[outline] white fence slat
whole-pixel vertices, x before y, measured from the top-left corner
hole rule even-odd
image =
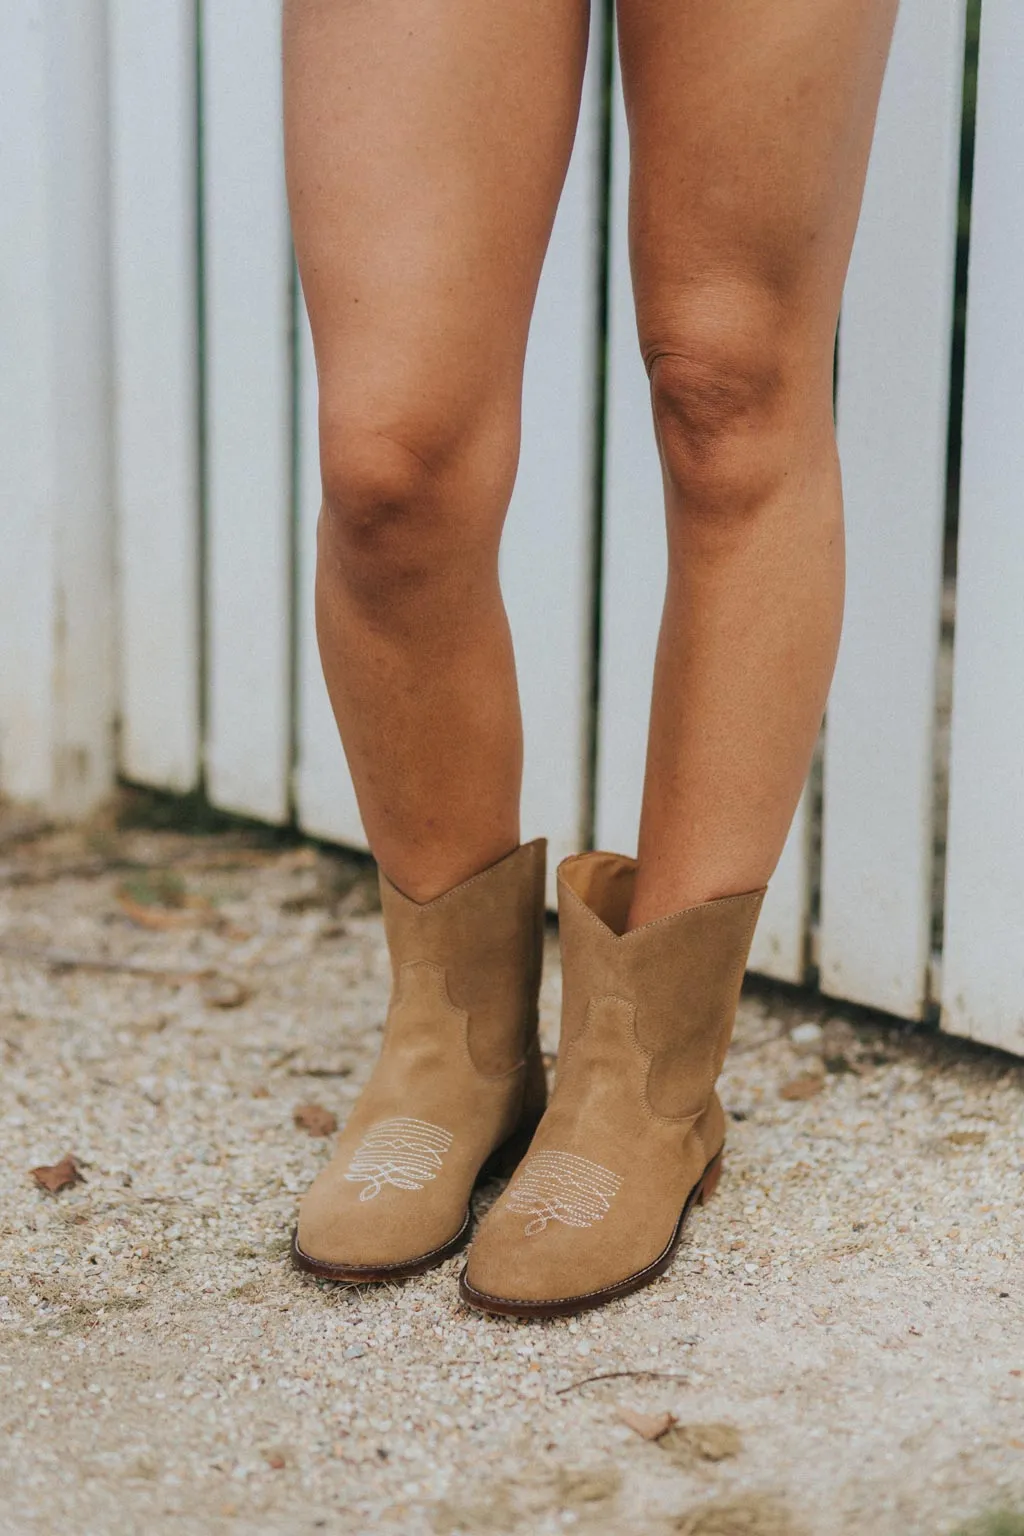
[[[181,793],[197,785],[200,770],[199,369],[197,266],[197,52],[195,0],[111,0],[110,15],[113,311],[114,315],[121,701],[120,769],[130,779]]]
[[[810,910],[810,868],[812,825],[811,789],[805,785],[777,866],[771,878],[755,931],[747,969],[762,975],[793,984],[801,984],[806,980]]]
[[[648,384],[637,341],[627,242],[629,152],[620,76],[616,62],[613,100],[605,482],[595,841],[599,847],[635,854],[643,779],[652,674],[666,569],[662,479],[652,424]]]
[[[321,503],[316,374],[311,335],[304,304],[299,293],[297,323],[298,345],[298,434],[299,468],[298,505],[297,758],[295,770],[295,803],[299,824],[308,834],[365,849],[366,838],[323,677],[315,633],[314,586],[316,555],[316,528]]]
[[[11,798],[35,801],[59,816],[87,814],[107,795],[113,783],[113,538],[111,497],[109,277],[106,264],[107,162],[105,15],[103,0],[10,0],[0,11],[4,47],[0,52],[0,334],[0,522],[0,790]]]
[[[50,266],[54,308],[53,357],[54,452],[57,471],[56,605],[54,805],[70,816],[90,811],[112,788],[114,757],[115,660],[113,610],[114,559],[112,438],[109,408],[112,384],[110,281],[108,258],[109,164],[106,17],[105,0],[59,0],[46,11],[51,38],[50,74],[54,200]]]
[[[1024,1055],[1024,349],[1024,178],[1024,117],[1019,89],[1024,73],[1024,30],[1015,0],[985,0],[982,19],[969,277],[964,429],[958,555],[950,796],[941,1018],[945,1029]]]
[[[283,176],[280,63],[280,0],[204,0],[202,11],[202,89],[207,485],[207,780],[211,800],[227,809],[281,823],[288,816],[291,737],[290,658],[291,555],[291,260]]]
[[[607,426],[596,815],[596,844],[624,852],[636,851],[653,666],[666,574],[663,488],[651,417],[648,384],[637,341],[627,244],[628,143],[620,80],[616,71],[613,135]],[[750,968],[789,982],[804,980],[808,907],[808,813],[805,793],[762,910],[751,953]]]
[[[524,725],[525,758],[522,809],[523,836],[547,835],[549,842],[549,895],[553,903],[558,860],[583,847],[587,806],[593,585],[594,475],[597,423],[599,224],[603,6],[594,4],[588,62],[577,137],[540,282],[526,359],[521,460],[501,552],[502,583],[515,645]]]
[[[49,144],[47,33],[42,19],[48,0],[29,5],[7,0],[2,9],[4,46],[0,59],[0,267],[3,276],[4,302],[0,307],[0,355],[17,365],[0,367],[0,518],[4,532],[0,547],[0,791],[14,799],[46,801],[52,790],[52,658],[55,639],[52,544],[55,467],[52,460],[53,420],[51,368],[54,324],[48,280],[51,202]]]
[[[844,298],[839,347],[838,425],[847,513],[847,604],[839,660],[828,707],[825,742],[820,977],[824,992],[916,1019],[926,1007],[930,952],[936,690],[940,616],[965,11],[963,0],[936,7],[933,0],[902,0],[883,93],[863,209]]]

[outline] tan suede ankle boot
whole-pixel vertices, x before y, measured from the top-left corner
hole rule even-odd
[[[564,861],[559,870],[559,909],[564,999],[556,1085],[550,1106],[518,1171],[481,1225],[459,1284],[463,1300],[486,1312],[526,1316],[564,1315],[597,1306],[642,1287],[668,1268],[693,1204],[708,1197],[717,1183],[725,1132],[725,1117],[714,1088],[730,1038],[749,948],[765,889],[703,903],[625,933],[636,862],[613,854],[591,853]]]
[[[499,1161],[508,1172],[528,1144],[545,1107],[546,1087],[537,1038],[537,1008],[543,941],[546,844],[537,839],[437,899],[420,905],[404,896],[381,874],[382,907],[393,972],[393,986],[380,1058],[339,1139],[335,1155],[304,1196],[292,1247],[295,1265],[324,1278],[355,1281],[394,1279],[423,1272],[444,1260],[464,1242],[471,1222],[470,1196],[486,1165]]]

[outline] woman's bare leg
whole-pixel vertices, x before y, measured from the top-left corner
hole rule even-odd
[[[649,372],[666,492],[670,573],[657,657],[640,840],[640,867],[630,920],[633,926],[702,900],[761,887],[775,868],[803,785],[830,683],[840,630],[844,580],[841,487],[831,412],[834,335],[895,10],[893,0],[618,0],[620,45],[631,141],[631,253],[641,347]]]
[[[391,880],[414,900],[426,901],[506,854],[519,840],[521,725],[510,635],[498,585],[498,544],[517,464],[522,369],[531,308],[577,121],[588,28],[587,0],[374,0],[286,0],[284,38],[287,171],[294,236],[318,362],[324,495],[318,541],[317,624],[326,678],[371,847]]]

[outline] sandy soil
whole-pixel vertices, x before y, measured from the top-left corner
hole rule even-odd
[[[722,1093],[732,1118],[725,1178],[666,1277],[638,1296],[577,1320],[534,1325],[480,1319],[456,1302],[457,1261],[402,1288],[331,1288],[292,1273],[285,1252],[297,1198],[331,1147],[294,1124],[295,1108],[313,1102],[343,1119],[373,1058],[386,999],[386,953],[365,870],[294,845],[139,831],[7,840],[0,862],[0,1532],[258,1532],[681,1533],[696,1536],[950,1536],[986,1508],[1024,1504],[1024,1062],[767,990],[745,996]],[[72,1153],[84,1180],[50,1195],[29,1174]],[[646,1441],[620,1417],[622,1408],[679,1420],[663,1439]],[[555,1045],[559,983],[553,941],[544,992],[546,1044]],[[807,1075],[818,1093],[789,1099],[780,1090]],[[790,1031],[811,1022],[823,1031],[797,1048]]]

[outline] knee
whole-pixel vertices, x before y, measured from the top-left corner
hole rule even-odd
[[[445,429],[443,422],[396,421],[369,411],[340,414],[321,410],[320,451],[323,504],[320,527],[320,554],[332,580],[375,607],[414,596],[447,572],[456,561],[472,563],[474,554],[498,543],[509,474],[501,455],[494,446]]]
[[[680,513],[692,520],[708,516],[716,522],[749,514],[767,502],[789,470],[807,397],[807,379],[795,345],[766,302],[724,301],[720,294],[711,302],[692,299],[681,316],[645,348],[656,434],[666,480]],[[827,409],[831,420],[831,392],[827,385]]]
[[[321,555],[327,558],[332,578],[357,593],[372,595],[410,585],[421,579],[439,536],[438,475],[423,452],[401,440],[399,433],[374,426],[371,421],[329,418],[321,425],[320,454],[323,503],[320,530]]]

